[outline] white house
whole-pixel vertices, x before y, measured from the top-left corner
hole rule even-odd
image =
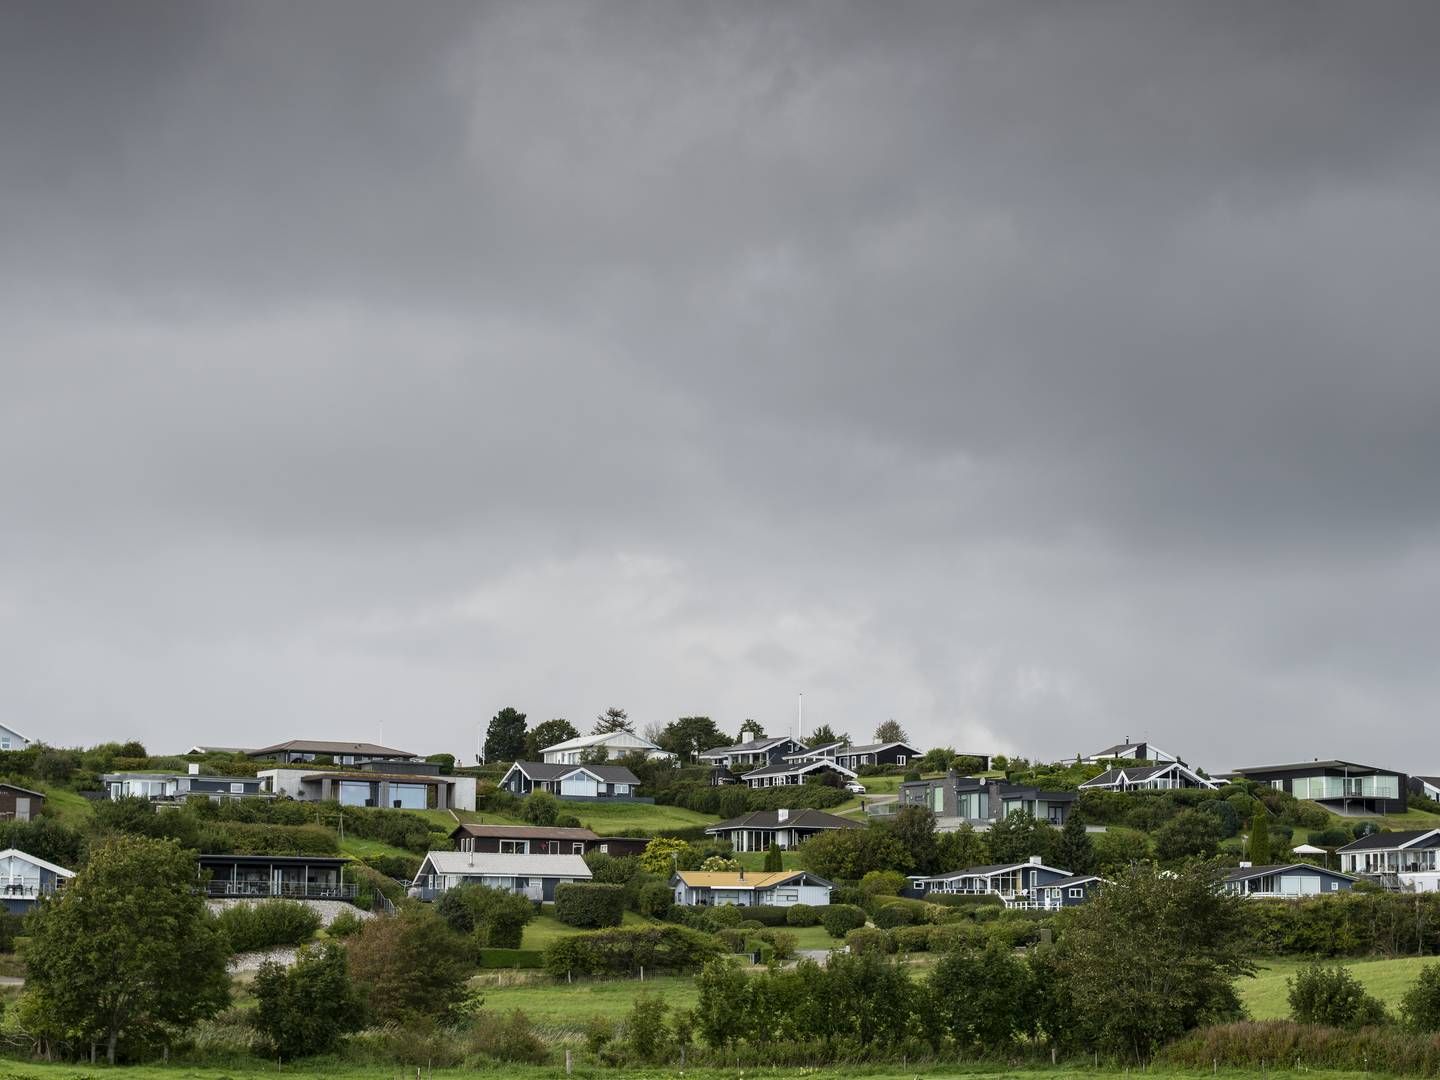
[[[1133,760],[1147,762],[1153,764],[1166,764],[1179,761],[1179,757],[1144,740],[1132,742],[1127,735],[1125,740],[1081,759],[1084,763],[1095,764],[1117,760]]]
[[[522,895],[537,901],[553,901],[557,884],[571,882],[590,882],[592,875],[582,856],[575,854],[518,854],[465,851],[431,851],[426,856],[412,884],[410,894],[423,900],[432,900],[445,891],[463,885],[478,885]]]
[[[1215,789],[1219,786],[1178,761],[1167,764],[1144,766],[1126,766],[1113,768],[1079,785],[1081,790],[1115,790],[1120,791],[1191,788]]]
[[[1440,827],[1431,829],[1372,833],[1338,849],[1344,873],[1375,878],[1394,887],[1421,892],[1440,891]]]
[[[640,781],[628,768],[616,765],[561,765],[520,761],[513,764],[498,784],[500,788],[518,796],[527,795],[536,790],[546,791],[565,799],[612,799],[633,800]]]
[[[0,895],[6,910],[18,914],[27,913],[37,900],[54,892],[75,876],[74,872],[14,848],[0,850]]]
[[[593,756],[596,750],[603,748],[607,757],[611,759],[638,753],[649,759],[672,759],[674,755],[660,749],[656,743],[632,732],[621,730],[614,732],[577,737],[545,748],[541,751],[542,761],[549,764],[576,764],[582,762],[582,755]]]
[[[30,740],[10,727],[0,724],[0,751],[14,751],[25,750],[31,745]]]
[[[801,903],[813,906],[829,905],[833,884],[806,871],[749,872],[741,870],[724,872],[680,871],[671,878],[676,903],[685,906],[775,906],[786,907]]]

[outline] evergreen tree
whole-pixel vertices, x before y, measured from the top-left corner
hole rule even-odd
[[[1268,865],[1271,860],[1271,845],[1268,824],[1268,813],[1262,805],[1257,803],[1253,814],[1248,847],[1248,860],[1255,865]]]
[[[1093,873],[1096,863],[1094,848],[1090,838],[1079,815],[1071,813],[1064,824],[1054,851],[1053,860],[1056,866],[1065,869],[1076,875]]]
[[[765,872],[779,872],[784,869],[782,852],[777,843],[773,839],[767,849],[763,868]]]
[[[764,729],[758,720],[747,718],[739,728],[739,741],[744,742],[753,739],[763,739],[767,736]]]
[[[839,743],[845,746],[850,744],[850,737],[845,733],[836,733],[829,724],[822,724],[805,737],[806,744],[811,747],[819,747],[834,743]]]
[[[484,756],[487,763],[517,761],[524,756],[526,744],[526,715],[508,706],[499,711],[492,719],[488,727],[484,744]]]
[[[876,727],[875,738],[878,743],[908,742],[908,735],[900,724],[893,719],[888,719]]]
[[[592,730],[592,734],[608,734],[620,731],[634,733],[634,723],[629,720],[627,711],[622,708],[613,706],[608,708],[596,718],[596,722]]]

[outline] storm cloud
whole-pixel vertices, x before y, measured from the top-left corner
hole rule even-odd
[[[1210,769],[1315,755],[1440,768],[1413,755],[1440,693],[1440,307],[1435,300],[1440,230],[1440,9],[1428,3],[725,4],[4,3],[0,76],[0,717],[57,745],[133,736],[156,748],[347,736],[464,754],[499,706],[578,723],[617,703],[644,726],[695,713],[786,728],[804,691],[807,720],[863,736],[892,716],[922,743],[1059,758],[1142,734]]]

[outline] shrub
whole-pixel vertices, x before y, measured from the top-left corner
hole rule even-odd
[[[873,917],[875,925],[883,929],[890,929],[902,926],[912,926],[926,922],[923,905],[911,903],[900,902],[887,904],[877,909]]]
[[[772,948],[775,958],[782,960],[791,958],[795,955],[798,943],[798,939],[796,935],[788,931],[777,929],[764,929],[756,934],[757,938],[766,943]]]
[[[543,952],[539,950],[529,950],[518,948],[487,947],[476,950],[477,965],[484,969],[513,968],[538,969],[543,967]]]
[[[1292,979],[1287,980],[1289,1002],[1293,1019],[1300,1023],[1351,1028],[1383,1023],[1386,1019],[1384,1005],[1366,992],[1346,966],[1326,967],[1316,964],[1300,970]]]
[[[849,905],[833,904],[825,907],[821,915],[821,923],[832,938],[844,938],[849,931],[865,926],[867,916],[861,908]]]
[[[713,936],[673,925],[636,928],[619,928],[572,935],[555,939],[544,951],[544,966],[550,974],[563,977],[569,973],[586,975],[633,974],[643,967],[648,971],[694,971],[720,953],[720,944]]]
[[[906,876],[895,870],[873,870],[868,872],[861,878],[859,888],[866,896],[897,896],[906,885]]]
[[[831,904],[839,904],[863,907],[868,897],[858,886],[850,885],[843,885],[833,888],[830,898]]]
[[[519,949],[525,925],[534,918],[535,907],[532,901],[504,890],[475,885],[465,885],[447,890],[435,905],[435,912],[457,933],[475,935],[476,943],[483,947]]]
[[[712,933],[722,929],[737,927],[743,918],[740,908],[732,905],[722,905],[717,907],[692,908],[684,907],[679,909],[681,919],[685,925],[698,930]]]
[[[624,907],[624,888],[618,885],[573,882],[557,884],[555,892],[555,915],[558,920],[572,926],[590,929],[620,925],[623,919]]]
[[[464,939],[450,930],[446,923],[427,908],[402,909],[396,917],[371,919],[347,944],[352,977],[365,995],[372,1018],[382,1024],[392,1021],[403,1026],[421,1020],[452,1021],[466,1014],[473,1006],[466,983],[469,973]]]
[[[216,918],[217,925],[225,936],[233,953],[245,952],[285,945],[297,945],[309,940],[321,926],[322,919],[313,909],[297,901],[277,899],[233,904],[222,909]]]
[[[1440,1032],[1440,964],[1433,963],[1424,966],[1414,984],[1403,995],[1399,1011],[1408,1027],[1420,1032]]]
[[[741,920],[737,925],[738,929],[749,931],[754,930],[759,930],[764,928],[764,924],[756,920],[746,918]]]
[[[764,926],[771,927],[783,926],[787,924],[788,909],[783,907],[763,905],[756,905],[745,908],[744,913],[746,918],[757,922]]]
[[[625,1022],[625,1050],[630,1057],[642,1062],[652,1062],[658,1059],[668,1043],[665,1016],[669,1006],[661,998],[645,993],[637,997]]]
[[[545,791],[534,791],[522,801],[521,817],[530,824],[544,826],[553,826],[558,815],[558,801],[553,794]]]
[[[669,886],[662,882],[652,882],[643,886],[637,894],[636,909],[640,914],[659,919],[669,918],[673,904],[673,895]]]
[[[793,927],[807,927],[820,925],[820,909],[810,905],[796,903],[785,910],[786,924]]]
[[[339,913],[326,928],[327,933],[334,938],[345,938],[359,932],[363,927],[365,921],[354,910],[346,910]]]
[[[499,1018],[491,1014],[478,1014],[468,1033],[467,1048],[472,1052],[503,1062],[517,1062],[537,1065],[546,1063],[549,1059],[548,1047],[535,1031],[525,1013],[517,1008]]]
[[[931,926],[902,926],[888,932],[893,943],[892,951],[908,953],[913,952],[926,952],[931,950]]]
[[[864,927],[849,930],[845,935],[846,944],[852,954],[860,955],[867,953],[885,954],[893,950],[893,940],[882,930]]]
[[[363,1004],[349,975],[345,950],[336,943],[325,943],[313,948],[302,949],[295,964],[288,971],[279,964],[268,960],[257,972],[253,988],[258,1003],[252,1020],[276,1056],[287,1059],[329,1053],[344,1035],[361,1027],[364,1015]]]

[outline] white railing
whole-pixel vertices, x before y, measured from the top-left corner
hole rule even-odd
[[[349,883],[328,884],[260,881],[236,881],[212,880],[204,884],[205,895],[222,898],[257,898],[276,897],[302,899],[354,899],[357,894],[357,885]]]

